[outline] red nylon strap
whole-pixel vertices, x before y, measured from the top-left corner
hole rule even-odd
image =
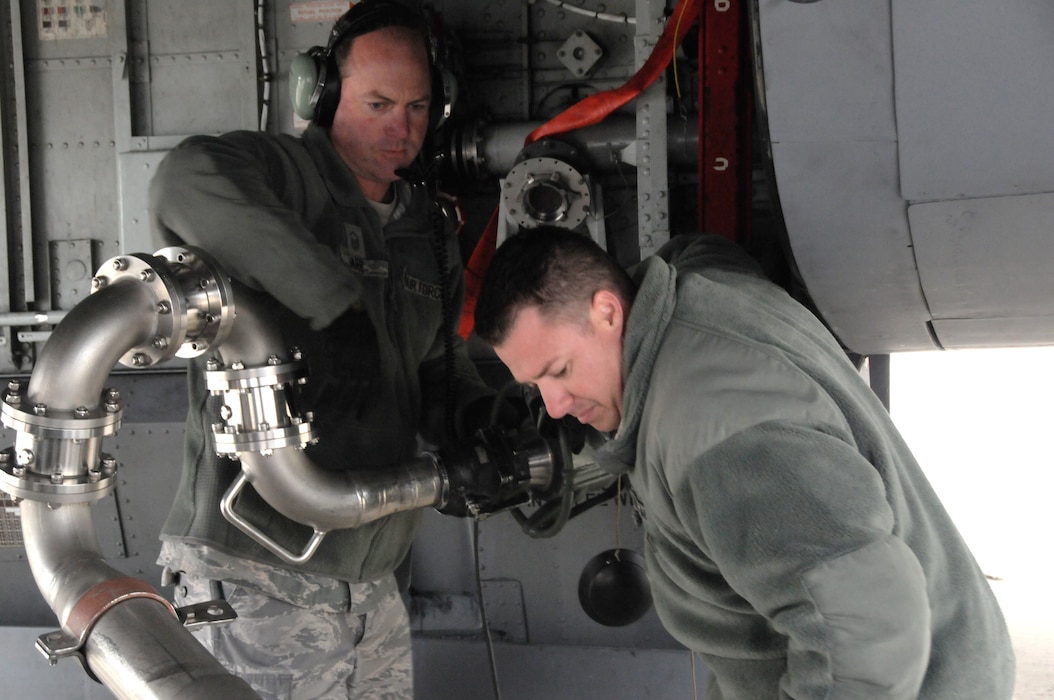
[[[641,68],[622,86],[590,95],[562,112],[530,133],[525,142],[525,146],[551,135],[568,131],[597,123],[614,111],[628,103],[649,87],[668,66],[676,49],[699,14],[701,0],[682,0],[674,10],[653,50]]]
[[[652,52],[641,68],[622,86],[588,96],[532,131],[525,140],[525,146],[545,137],[597,123],[636,97],[653,83],[669,64],[677,47],[698,16],[702,0],[681,0],[674,10]],[[495,208],[464,269],[465,299],[458,333],[467,340],[474,326],[474,311],[483,277],[494,255],[496,244],[498,208]]]

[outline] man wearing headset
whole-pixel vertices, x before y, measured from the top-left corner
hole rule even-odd
[[[493,395],[480,378],[453,329],[464,293],[456,239],[434,217],[434,203],[423,187],[402,180],[399,173],[415,161],[430,127],[430,104],[434,99],[427,33],[419,16],[390,0],[362,0],[335,24],[328,45],[305,56],[317,71],[307,104],[294,104],[312,118],[301,137],[253,132],[191,137],[165,157],[150,185],[150,207],[155,236],[162,245],[193,245],[207,250],[237,282],[266,297],[290,347],[300,347],[310,369],[304,397],[321,440],[306,449],[315,463],[336,471],[404,462],[417,454],[417,435],[436,445],[471,432]],[[286,564],[221,517],[218,502],[238,471],[238,463],[216,456],[210,426],[218,421],[219,398],[209,398],[203,378],[204,357],[189,368],[190,405],[183,476],[163,532],[160,561],[181,605],[224,597],[239,615],[231,625],[208,627],[200,636],[212,653],[266,698],[413,698],[409,620],[394,573],[406,557],[420,520],[420,511],[393,515],[355,529],[329,532],[316,553],[303,565]],[[248,490],[236,504],[242,515],[278,541],[303,542],[303,532]]]

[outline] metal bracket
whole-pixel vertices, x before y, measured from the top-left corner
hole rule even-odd
[[[237,618],[237,614],[229,603],[224,600],[213,600],[211,601],[175,608],[176,616],[186,629],[194,629],[214,624],[228,623]]]
[[[63,629],[43,634],[38,637],[36,647],[47,657],[50,664],[55,665],[59,659],[72,656],[78,658],[84,668],[91,674],[81,650],[96,623],[106,612],[119,603],[135,598],[148,598],[154,600],[176,615],[174,607],[146,582],[131,577],[121,576],[102,581],[84,593],[73,606],[63,623]]]

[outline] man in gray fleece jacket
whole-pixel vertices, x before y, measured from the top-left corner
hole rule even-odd
[[[476,312],[476,330],[521,382],[536,385],[552,418],[570,415],[612,436],[597,452],[598,462],[614,474],[626,474],[645,509],[647,567],[657,610],[669,632],[704,658],[712,672],[708,700],[904,698],[1001,700],[1013,696],[1014,658],[1005,622],[985,577],[885,410],[832,336],[812,314],[764,277],[751,258],[731,242],[715,236],[679,236],[641,264],[632,278],[587,237],[555,229],[540,229],[513,236],[498,250],[484,282]]]

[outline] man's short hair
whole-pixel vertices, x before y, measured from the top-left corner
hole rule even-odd
[[[544,226],[526,230],[509,238],[498,248],[485,276],[475,310],[475,331],[483,341],[493,346],[500,345],[506,338],[520,310],[533,305],[547,319],[586,322],[594,293],[603,289],[616,293],[629,309],[635,294],[635,286],[626,271],[598,245],[587,236],[557,227]]]
[[[419,37],[428,54],[430,54],[429,35],[422,13],[411,9],[396,0],[361,0],[337,20],[331,32],[330,44],[340,75],[344,77],[345,61],[355,38],[379,30],[389,28],[400,28],[407,31],[409,35]]]

